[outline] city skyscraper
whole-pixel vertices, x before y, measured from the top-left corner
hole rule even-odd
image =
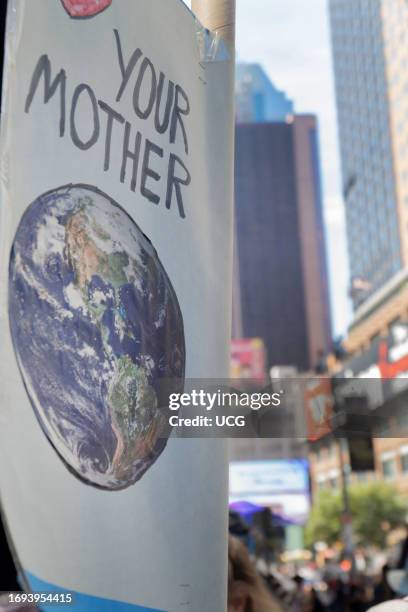
[[[235,292],[235,299],[239,299],[240,330],[233,329],[233,333],[246,337],[260,337],[265,341],[269,367],[276,365],[296,366],[300,370],[307,370],[315,366],[330,346],[331,332],[319,165],[316,121],[314,116],[291,116],[285,122],[265,123],[238,123],[236,130],[235,196],[236,228],[236,265],[235,278],[240,290]]]
[[[236,116],[237,122],[243,123],[252,122],[261,122],[284,121],[288,115],[293,114],[294,110],[293,102],[287,98],[286,94],[278,90],[273,84],[261,66],[255,63],[238,63],[236,67],[236,83],[235,88],[236,110]]]
[[[352,294],[355,309],[359,306],[404,267],[408,266],[408,2],[404,0],[329,0],[341,156]]]

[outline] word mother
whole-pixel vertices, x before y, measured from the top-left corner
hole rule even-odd
[[[160,159],[164,159],[164,149],[142,135],[125,117],[106,102],[97,98],[92,88],[86,83],[79,83],[73,91],[68,118],[67,114],[67,74],[62,68],[54,78],[48,55],[44,54],[39,59],[34,70],[25,104],[25,112],[29,113],[41,80],[44,85],[44,105],[59,93],[59,136],[64,137],[68,122],[71,139],[75,146],[84,151],[92,148],[99,141],[101,133],[101,116],[105,115],[104,128],[104,171],[109,171],[111,163],[111,146],[114,130],[121,130],[122,149],[119,156],[121,162],[120,182],[128,181],[131,190],[135,193],[137,186],[144,198],[157,205],[161,199],[158,185],[162,177],[157,169]],[[170,145],[179,143],[187,157],[189,152],[189,145],[185,121],[190,112],[190,103],[187,95],[181,86],[166,78],[162,71],[158,74],[152,62],[139,48],[135,49],[129,59],[125,59],[119,32],[114,30],[120,77],[120,85],[115,99],[118,103],[127,92],[132,93],[132,105],[138,119],[142,121],[153,121],[156,134],[167,135]],[[166,155],[165,207],[169,210],[175,201],[180,217],[185,218],[183,198],[183,189],[191,183],[191,175],[183,161],[177,153],[171,152]],[[89,133],[84,135],[84,125]],[[131,88],[131,78],[133,83],[133,92]],[[84,108],[87,113],[84,120]]]

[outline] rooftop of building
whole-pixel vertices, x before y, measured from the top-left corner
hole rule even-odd
[[[292,100],[287,97],[286,93],[280,90],[276,87],[260,64],[256,63],[238,63],[236,67],[236,85],[235,89],[236,99],[236,111],[238,121],[256,122],[275,121],[283,121],[286,116],[294,113],[294,104]]]

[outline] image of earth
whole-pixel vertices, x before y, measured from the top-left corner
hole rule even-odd
[[[27,208],[19,224],[11,251],[9,271],[9,315],[11,334],[18,363],[30,401],[41,426],[51,444],[70,471],[86,483],[109,490],[123,489],[139,480],[161,454],[171,433],[168,424],[168,394],[181,392],[184,384],[185,354],[183,319],[175,292],[153,246],[129,215],[115,202],[96,188],[84,185],[70,185],[42,195]]]

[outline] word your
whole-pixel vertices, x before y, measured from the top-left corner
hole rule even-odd
[[[165,157],[164,148],[144,137],[140,127],[147,120],[153,122],[155,131],[159,136],[167,135],[170,145],[182,144],[185,155],[189,154],[189,144],[185,121],[190,112],[189,98],[181,86],[166,78],[163,72],[158,73],[150,59],[138,48],[126,60],[118,31],[114,30],[120,83],[115,99],[118,104],[123,97],[131,95],[132,106],[138,123],[136,127],[111,105],[98,98],[89,84],[79,83],[74,89],[71,97],[67,101],[67,72],[62,68],[54,77],[49,56],[44,54],[40,57],[33,72],[24,110],[29,113],[41,81],[43,81],[44,105],[48,104],[53,97],[59,95],[59,136],[64,137],[68,129],[73,144],[82,151],[87,151],[96,145],[102,136],[104,144],[104,172],[109,170],[113,159],[120,159],[119,179],[122,184],[128,181],[131,191],[135,192],[138,186],[141,195],[153,204],[159,205],[163,188],[159,188],[162,180],[166,181],[164,204],[168,210],[176,203],[180,217],[185,218],[182,188],[191,184],[191,175],[182,159],[174,151],[166,152],[166,172],[163,178],[158,169]],[[112,140],[118,131],[122,145],[118,155],[112,153]]]

